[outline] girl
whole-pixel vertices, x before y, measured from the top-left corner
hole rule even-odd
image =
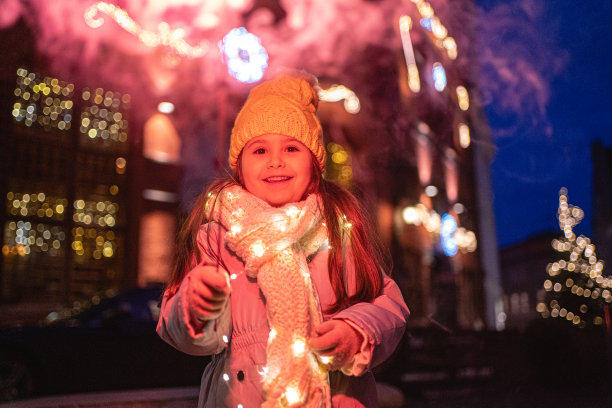
[[[282,75],[253,89],[236,119],[230,141],[229,162],[234,172],[233,177],[213,184],[201,195],[179,235],[177,265],[164,293],[157,331],[164,340],[176,348],[192,355],[213,355],[202,378],[198,407],[377,407],[375,382],[370,369],[385,360],[393,351],[402,337],[409,312],[396,285],[387,275],[390,267],[357,200],[346,190],[322,178],[325,156],[316,110],[318,101],[316,92],[306,79]]]

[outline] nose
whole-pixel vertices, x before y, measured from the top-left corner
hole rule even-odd
[[[267,165],[269,168],[281,168],[285,166],[285,164],[283,160],[280,156],[280,155],[275,154],[270,157],[268,162]]]

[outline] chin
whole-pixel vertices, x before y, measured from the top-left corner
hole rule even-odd
[[[291,198],[276,198],[272,199],[266,200],[269,205],[276,207],[281,207],[287,204],[298,201]]]

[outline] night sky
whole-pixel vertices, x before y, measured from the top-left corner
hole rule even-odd
[[[497,150],[492,167],[492,174],[498,243],[501,248],[541,232],[559,230],[556,216],[559,188],[568,187],[569,203],[581,207],[585,212],[585,218],[575,231],[591,237],[592,213],[592,181],[591,144],[598,139],[605,146],[612,147],[612,105],[610,93],[612,89],[612,68],[610,22],[612,18],[612,2],[580,2],[565,0],[546,2],[535,0],[515,1],[477,0],[486,15],[492,15],[502,7],[515,18],[518,32],[534,30],[529,43],[507,45],[509,50],[518,46],[531,51],[522,53],[533,59],[532,63],[542,80],[541,92],[546,100],[545,110],[538,112],[508,112],[500,95],[494,95],[486,108]],[[504,41],[519,42],[525,38],[513,38],[501,31],[498,38],[481,39],[505,48]]]

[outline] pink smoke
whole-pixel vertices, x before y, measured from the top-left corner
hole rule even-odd
[[[46,57],[50,74],[82,86],[100,86],[132,94],[133,106],[150,111],[160,100],[171,100],[189,112],[203,118],[215,114],[220,83],[242,93],[251,87],[228,78],[216,44],[233,28],[243,26],[261,39],[270,56],[270,73],[285,68],[299,68],[339,82],[349,81],[345,73],[359,71],[359,64],[381,63],[379,55],[367,56],[369,48],[386,49],[391,57],[402,48],[397,23],[400,15],[409,14],[418,26],[418,13],[412,1],[382,0],[376,1],[354,0],[117,0],[112,3],[124,9],[141,28],[156,32],[164,21],[171,30],[182,29],[186,43],[208,47],[205,56],[194,58],[178,56],[166,47],[149,48],[105,15],[97,15],[105,21],[99,28],[92,28],[85,23],[84,12],[96,2],[89,0],[65,0],[52,2],[44,0],[0,0],[0,28],[10,27],[21,16],[33,31],[40,54]],[[458,43],[459,58],[455,63],[461,75],[479,86],[483,102],[488,105],[494,99],[503,101],[500,108],[522,120],[537,121],[545,116],[551,75],[559,71],[563,61],[540,41],[535,26],[543,17],[543,2],[518,0],[497,6],[489,12],[477,13],[473,1],[430,0],[435,12]],[[470,32],[477,26],[481,40],[477,42]],[[480,58],[481,74],[477,75],[476,55]],[[415,31],[414,43],[419,43],[422,35]],[[367,81],[375,82],[385,78],[368,78]]]
[[[550,132],[547,122],[547,107],[550,96],[550,83],[562,70],[568,58],[567,53],[543,34],[550,36],[555,29],[553,23],[546,20],[546,4],[541,1],[515,0],[495,6],[488,12],[480,11],[478,28],[481,41],[478,49],[480,68],[479,86],[483,104],[492,108],[496,114],[505,119],[506,127],[494,130],[494,136],[502,137],[516,134],[519,129],[541,127]]]

